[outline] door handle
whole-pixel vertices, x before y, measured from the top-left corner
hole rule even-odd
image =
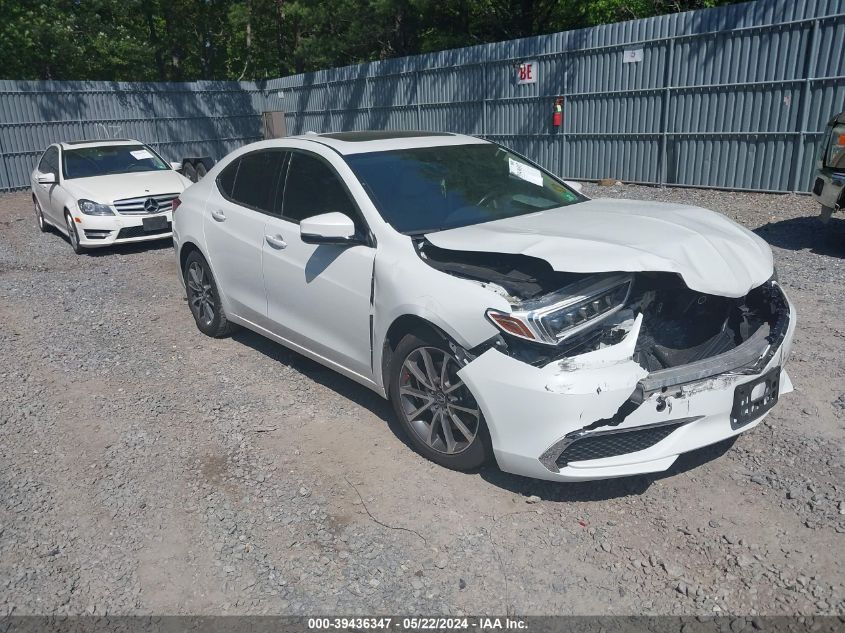
[[[213,210],[211,213],[212,218],[216,221],[218,222],[222,222],[226,220],[226,216],[224,212],[220,210]]]
[[[272,247],[278,249],[282,249],[286,248],[287,244],[279,234],[273,236],[269,235],[265,235],[265,239],[268,244]]]

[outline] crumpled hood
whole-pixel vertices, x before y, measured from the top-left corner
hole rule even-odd
[[[102,204],[111,204],[116,200],[161,194],[180,193],[192,183],[174,170],[160,170],[144,172],[117,174],[65,180],[62,184],[67,189],[77,198],[89,199]]]
[[[657,271],[678,273],[689,288],[704,293],[729,297],[741,297],[770,278],[773,272],[772,253],[767,243],[750,231],[718,213],[696,207],[666,203],[609,199],[596,199],[566,207],[427,234],[426,238],[437,247],[451,250],[521,254],[546,260],[556,271],[583,273],[621,271],[631,272]]]

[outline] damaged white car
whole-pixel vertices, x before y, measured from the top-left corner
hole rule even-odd
[[[785,371],[796,316],[774,273],[771,250],[763,240],[721,215],[689,206],[615,200],[592,200],[524,158],[490,142],[462,135],[404,132],[353,132],[285,138],[252,144],[229,155],[174,205],[174,243],[191,310],[200,330],[212,336],[225,335],[234,324],[245,326],[316,360],[389,398],[412,443],[422,454],[447,467],[468,471],[493,458],[504,471],[550,480],[589,480],[665,470],[682,454],[753,428],[792,386]]]

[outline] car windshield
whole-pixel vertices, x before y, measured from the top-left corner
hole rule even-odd
[[[171,168],[147,146],[139,145],[107,145],[63,150],[63,173],[65,179],[81,178],[124,173],[166,170]]]
[[[477,144],[423,148],[356,154],[345,157],[348,164],[368,192],[383,218],[397,230],[406,234],[419,234],[502,219],[577,203],[586,199],[568,188],[559,180],[516,155],[495,144]]]

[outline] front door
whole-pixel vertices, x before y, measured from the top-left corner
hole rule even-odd
[[[269,319],[278,334],[307,349],[364,377],[372,378],[371,323],[371,293],[375,249],[368,245],[309,244],[300,240],[299,220],[319,214],[337,211],[352,217],[364,238],[367,231],[356,205],[334,169],[320,156],[295,150],[291,155],[283,193],[282,217],[267,217],[265,225],[263,268]]]

